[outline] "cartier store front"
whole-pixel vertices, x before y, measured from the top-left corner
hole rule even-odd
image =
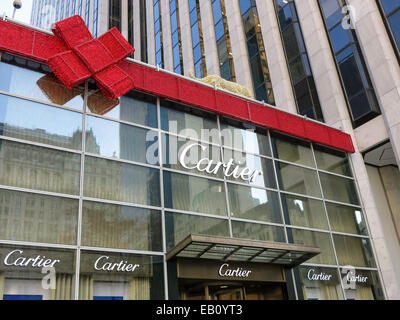
[[[344,151],[209,111],[151,92],[137,89],[111,102],[102,95],[92,80],[69,91],[56,79],[46,64],[0,50],[0,299],[9,300],[25,299],[50,300],[83,299],[87,300],[238,299],[385,299],[378,266],[349,156]],[[149,70],[155,74],[160,72],[140,64],[141,72]],[[203,86],[186,79],[186,85]],[[132,62],[130,68],[140,68]],[[233,95],[230,103],[237,103]]]

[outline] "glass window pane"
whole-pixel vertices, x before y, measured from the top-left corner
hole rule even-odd
[[[242,150],[246,152],[268,156],[271,154],[269,141],[267,133],[258,132],[253,129],[246,129],[235,126],[225,123],[221,121],[221,130],[222,142],[225,146],[239,150]]]
[[[271,134],[272,142],[273,149],[275,157],[283,160],[297,164],[306,165],[306,166],[315,167],[314,161],[310,145],[310,143],[299,140],[293,138],[280,135],[273,133],[275,134]]]
[[[6,136],[46,144],[77,150],[81,150],[82,140],[82,114],[29,101],[0,94],[0,134]]]
[[[192,41],[193,47],[200,43],[199,28],[198,23],[197,21],[195,25],[194,24],[191,30],[192,30]],[[197,17],[197,12],[196,15]],[[194,12],[196,12],[195,10]]]
[[[221,19],[215,26],[215,30],[216,38],[217,41],[222,38],[225,34],[225,32],[223,22]]]
[[[4,140],[0,140],[0,184],[5,185],[31,189],[55,192],[75,195],[79,194],[80,169],[81,156],[76,154],[13,142]]]
[[[266,225],[252,223],[248,223],[236,221],[232,221],[232,229],[233,237],[248,239],[267,241],[280,242],[285,242],[284,229],[281,227]]]
[[[233,184],[228,183],[228,192],[231,216],[232,217],[276,223],[282,223],[282,220],[278,194],[275,192]]]
[[[324,194],[325,198],[336,201],[346,203],[354,204],[359,206],[359,201],[355,184],[353,180],[332,175],[320,172],[320,176],[322,187]]]
[[[324,264],[328,264],[335,265],[336,263],[332,243],[331,238],[329,233],[316,232],[312,231],[296,229],[291,229],[287,228],[288,233],[289,241],[294,243],[308,246],[317,247],[321,249],[321,253],[309,260],[307,260],[307,263]]]
[[[338,235],[334,234],[333,237],[335,245],[339,265],[345,266],[366,267],[370,267],[374,268],[376,265],[373,256],[370,240],[365,238],[354,237],[348,236]]]
[[[117,122],[94,117],[88,116],[86,122],[86,152],[97,154],[107,157],[111,157],[156,165],[158,164],[158,134],[157,132]],[[155,149],[157,153],[151,152],[146,152]]]
[[[388,20],[391,27],[392,32],[395,40],[397,44],[398,49],[400,49],[400,10],[399,10],[390,17],[389,18]],[[400,8],[400,3],[399,6]]]
[[[133,203],[156,206],[160,206],[160,183],[159,170],[120,162],[92,157],[86,156],[85,161],[84,196]]]
[[[303,197],[288,195],[281,193],[281,196],[286,219],[288,224],[312,228],[323,229],[328,230],[328,223],[326,217],[324,206],[322,201],[305,198]]]
[[[74,300],[74,295],[75,265],[76,261],[75,250],[58,249],[39,247],[33,247],[6,245],[0,244],[0,260],[8,262],[2,266],[0,274],[2,283],[2,300]],[[43,274],[42,271],[45,265],[49,268],[54,268],[55,274],[55,289],[47,288],[42,284],[44,276],[48,276],[50,273]],[[22,260],[27,265],[21,266]],[[39,264],[43,267],[38,268]]]
[[[100,247],[152,251],[162,251],[161,226],[161,215],[160,211],[131,207],[84,201],[83,206],[82,231],[82,245]]]
[[[191,114],[186,112],[176,110],[168,107],[173,106],[179,107],[183,109],[186,107],[162,100],[161,115],[161,126],[162,130],[189,137],[194,139],[206,141],[219,144],[219,133],[217,128],[217,124],[215,116],[205,114],[201,113],[200,115]]]
[[[164,299],[164,279],[163,258],[159,256],[142,255],[122,253],[94,251],[82,251],[80,266],[79,300],[160,300]]]
[[[276,188],[276,180],[272,162],[272,160],[244,153],[230,149],[225,148],[223,149],[224,157],[224,164],[234,163],[227,171],[226,175],[228,180],[246,183],[255,186],[271,188]],[[241,176],[236,179],[234,175],[238,176],[246,171],[248,174],[243,176],[248,180],[242,179]]]
[[[314,150],[318,169],[335,173],[348,176],[352,176],[350,165],[345,153],[320,146],[314,146]]]
[[[208,176],[216,177],[223,179],[223,168],[219,169],[216,173],[208,173],[205,171],[210,164],[209,170],[213,170],[217,168],[218,162],[222,161],[221,150],[219,146],[210,145],[205,143],[201,143],[176,136],[167,134],[162,134],[163,155],[163,164],[166,168]],[[181,164],[181,154],[187,150],[186,155],[183,160],[185,167]],[[204,161],[204,159],[209,159],[210,161]],[[194,169],[187,169],[192,168]]]
[[[330,32],[330,34],[333,48],[335,53],[339,52],[342,49],[350,43],[349,33],[345,30],[341,24],[340,24],[333,28]]]
[[[103,108],[104,99],[100,101],[93,97],[93,101],[91,103],[91,97],[96,95],[93,95],[88,98],[89,111],[93,113],[103,115],[112,118],[125,121],[152,127],[157,127],[157,115],[156,98],[151,96],[146,95],[135,92],[133,92],[119,98],[119,104],[110,110]]]
[[[167,251],[175,247],[178,243],[191,234],[199,234],[229,237],[229,227],[228,220],[224,219],[211,218],[185,214],[166,212],[165,215],[166,233]]]
[[[337,268],[324,268],[312,266],[308,267],[301,267],[299,268],[301,284],[302,284],[303,294],[305,300],[343,300],[343,295]]]
[[[328,213],[331,227],[332,231],[357,234],[364,235],[368,235],[368,231],[362,210],[359,208],[349,207],[330,203],[326,203]]]
[[[77,238],[78,204],[77,200],[20,192],[0,190],[0,239],[33,242],[65,244],[72,245],[76,244]]]
[[[293,60],[289,63],[289,67],[292,80],[292,83],[296,84],[298,82],[303,79],[306,75],[306,74],[301,56],[299,56]]]
[[[276,162],[276,166],[277,170],[278,178],[280,184],[280,188],[285,191],[307,195],[317,197],[321,197],[321,193],[318,179],[316,171],[284,163]]]
[[[393,10],[399,7],[400,7],[400,5],[398,1],[396,0],[380,0],[380,3],[381,1],[383,7],[386,14],[390,14]]]
[[[70,90],[65,87],[56,79],[54,75],[48,73],[40,70],[42,70],[39,63],[29,61],[24,59],[11,56],[3,53],[1,58],[2,62],[6,59],[12,61],[13,64],[19,63],[22,67],[5,63],[0,63],[0,89],[7,92],[17,94],[31,98],[75,108],[82,109],[83,107],[83,90],[77,88]],[[30,65],[35,66],[38,71],[27,69],[25,67]]]
[[[300,55],[300,52],[297,40],[295,31],[294,26],[292,23],[286,30],[282,32],[282,35],[284,43],[288,61],[290,61],[297,56]]]
[[[227,210],[225,190],[223,182],[211,180],[207,179],[164,171],[163,181],[164,183],[165,207],[174,209],[211,214],[216,215],[227,216]]]

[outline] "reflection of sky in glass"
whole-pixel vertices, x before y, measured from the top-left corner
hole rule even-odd
[[[92,131],[97,144],[100,146],[100,154],[105,156],[112,157],[120,157],[120,146],[119,142],[120,130],[120,124],[116,122],[101,119],[96,117],[88,116],[86,123],[86,132]]]
[[[268,198],[268,194],[266,190],[259,189],[255,188],[251,188],[251,194],[254,200],[258,200],[253,202],[256,204],[263,204],[268,202],[269,200]]]
[[[38,129],[43,129],[48,134],[54,134],[67,137],[72,137],[75,131],[81,131],[82,126],[82,117],[80,113],[65,110],[58,108],[35,103],[20,99],[0,95],[0,122],[3,123],[20,128],[24,128],[33,130]],[[63,125],[60,125],[60,118],[63,122]]]
[[[361,224],[362,222],[362,215],[360,211],[355,211],[356,218],[357,224]]]
[[[298,206],[300,209],[300,210],[304,212],[304,208],[303,201],[299,200],[294,200],[294,204]]]

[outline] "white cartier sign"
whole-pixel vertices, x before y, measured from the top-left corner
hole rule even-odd
[[[4,260],[4,264],[8,266],[23,267],[27,267],[44,268],[42,267],[48,268],[52,268],[61,261],[57,259],[48,259],[44,256],[39,255],[33,258],[25,257],[23,255],[23,250],[16,250],[12,251],[5,256]]]
[[[199,146],[204,152],[208,147],[202,145],[198,143],[194,143],[186,146],[182,151],[180,155],[179,160],[180,164],[185,168],[191,170],[196,169],[201,172],[206,172],[212,174],[217,175],[221,169],[226,177],[233,177],[236,179],[240,178],[245,181],[253,182],[257,177],[257,176],[262,175],[262,172],[258,170],[253,170],[247,167],[241,169],[239,165],[234,165],[234,159],[230,159],[227,163],[221,161],[217,161],[211,160],[207,158],[203,158],[198,161],[196,165],[189,166],[185,161],[185,158],[188,154],[191,148]]]
[[[310,269],[307,274],[307,276],[309,280],[318,281],[327,281],[331,280],[332,277],[333,276],[322,272],[316,274],[314,269]]]
[[[129,272],[133,272],[138,268],[141,266],[138,264],[130,264],[126,261],[121,260],[120,262],[116,263],[109,262],[109,256],[101,256],[95,261],[94,268],[95,270],[100,271],[112,271]]]
[[[252,271],[250,270],[246,270],[242,268],[237,267],[239,268],[233,269],[229,268],[229,264],[225,263],[221,265],[221,266],[219,269],[219,276],[224,277],[237,277],[248,278],[250,275]]]

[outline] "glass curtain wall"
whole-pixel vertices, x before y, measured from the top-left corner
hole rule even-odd
[[[148,62],[147,41],[147,16],[146,1],[144,0],[140,0],[139,4],[140,12],[140,31],[141,51],[141,61],[142,61],[146,63]]]
[[[274,0],[275,10],[282,39],[283,47],[287,61],[291,81],[297,105],[298,113],[319,121],[324,121],[322,112],[307,52],[305,45],[301,27],[298,20],[295,2],[293,1]]]
[[[162,68],[164,67],[163,43],[162,21],[161,8],[161,2],[158,0],[153,0],[154,23],[155,43],[155,49],[156,65],[157,65]]]
[[[98,34],[98,28],[99,10],[99,0],[94,0],[93,20],[93,37],[97,38]]]
[[[217,44],[218,57],[220,66],[220,73],[221,77],[229,81],[236,81],[235,71],[232,53],[230,38],[227,19],[225,5],[225,0],[213,0],[212,5],[214,24],[216,38]]]
[[[173,66],[174,72],[180,74],[184,74],[183,63],[182,47],[181,36],[180,22],[179,11],[179,4],[178,0],[169,0],[170,14],[171,26],[172,42]]]
[[[204,46],[201,16],[200,11],[200,0],[188,0],[189,6],[189,13],[191,28],[192,42],[194,62],[194,73],[197,78],[202,78],[207,76],[207,71]]]
[[[342,24],[344,18],[343,7],[347,5],[346,0],[318,0],[321,10],[322,15],[327,31],[331,46],[348,103],[353,126],[357,127],[361,125],[380,114],[379,106],[358,41],[355,31],[349,27]]]
[[[394,49],[399,60],[400,60],[400,2],[393,0],[377,0],[379,6],[383,14],[383,18],[386,25],[389,31],[390,36],[392,41],[394,45]]]
[[[249,56],[249,60],[253,83],[256,99],[274,105],[275,101],[270,77],[268,64],[265,49],[264,43],[261,31],[261,27],[255,0],[241,0],[239,1],[241,12],[243,25],[246,38],[247,47]]]
[[[366,222],[348,157],[344,153],[207,113],[138,92],[132,92],[120,98],[118,106],[110,109],[108,100],[100,94],[90,94],[97,88],[91,83],[87,92],[82,86],[69,91],[57,81],[46,66],[2,53],[0,64],[0,231],[0,299],[163,299],[168,291],[166,285],[165,254],[190,233],[195,233],[300,244],[321,247],[322,253],[295,270],[299,299],[383,299],[383,294]],[[179,147],[191,145],[192,150],[185,161],[207,157],[211,160],[237,163],[239,170],[248,167],[263,173],[251,181],[206,172],[203,167],[190,170],[177,161]],[[41,270],[28,262],[44,263],[43,256],[50,260],[45,263],[55,268],[56,289],[41,287]],[[17,262],[24,258],[28,264],[21,266]]]
[[[133,0],[128,0],[128,41],[133,47],[134,45],[134,16],[133,18],[134,13]]]

